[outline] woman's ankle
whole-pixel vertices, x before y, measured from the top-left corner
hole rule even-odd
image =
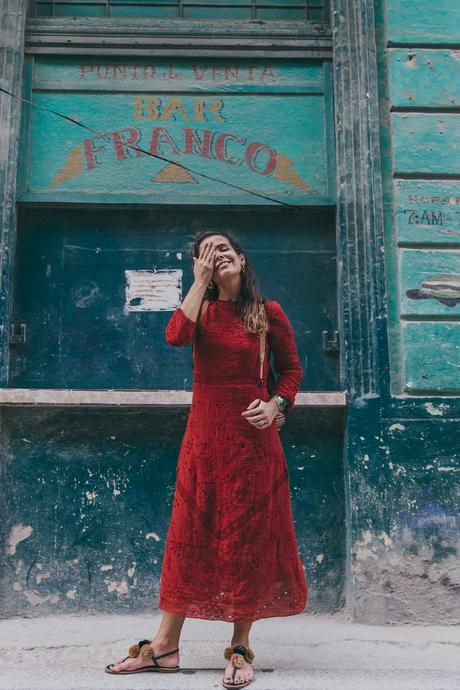
[[[150,643],[152,647],[161,647],[162,649],[167,648],[168,650],[177,649],[179,646],[179,640],[168,637],[161,636],[157,636],[152,639],[151,643]]]
[[[231,646],[233,647],[238,645],[242,645],[246,647],[249,647],[249,640],[247,640],[247,639],[243,641],[239,639],[236,640],[238,641],[231,641]]]

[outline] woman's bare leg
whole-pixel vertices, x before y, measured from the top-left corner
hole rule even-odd
[[[253,622],[234,622],[234,629],[232,638],[231,643],[232,646],[241,644],[247,647],[249,644],[249,633]]]
[[[249,633],[253,622],[235,622],[231,644],[233,646],[241,644],[248,648],[249,645]],[[243,666],[237,670],[233,681],[235,685],[253,678],[252,666],[248,662],[244,661]],[[224,672],[224,680],[229,683],[232,683],[233,673],[233,666],[228,662]]]
[[[150,643],[154,654],[157,655],[179,648],[179,640],[185,617],[168,612],[163,612],[162,619],[158,631]],[[139,656],[127,659],[123,662],[117,662],[112,670],[116,672],[123,670],[131,670],[139,668],[144,665],[152,665],[151,659]],[[158,663],[163,666],[174,667],[179,664],[179,653],[177,652],[159,660]]]
[[[155,642],[166,647],[169,645],[169,649],[178,648],[181,631],[186,617],[168,612],[163,612],[163,614],[159,629],[152,641],[152,647]]]

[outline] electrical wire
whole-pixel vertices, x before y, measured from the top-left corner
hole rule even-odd
[[[302,211],[302,207],[256,192],[247,188],[207,174],[195,170],[189,167],[175,161],[132,144],[127,143],[123,143],[123,146],[134,150],[179,167],[193,175],[225,185],[229,187],[280,205]],[[106,135],[82,122],[60,112],[34,102],[34,101],[24,98],[5,89],[0,86],[0,91],[21,102],[29,104],[34,107],[51,113],[76,125],[101,137],[107,136]]]

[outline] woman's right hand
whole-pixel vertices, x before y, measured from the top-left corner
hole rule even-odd
[[[207,286],[211,279],[214,271],[216,248],[213,242],[211,241],[204,240],[200,252],[199,257],[193,257],[194,266],[193,267],[193,271],[196,282],[201,284]]]

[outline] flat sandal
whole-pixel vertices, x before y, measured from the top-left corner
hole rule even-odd
[[[229,689],[236,688],[241,688],[245,687],[255,680],[255,677],[242,683],[235,683],[234,680],[236,671],[243,666],[243,661],[246,661],[252,665],[255,656],[251,648],[243,645],[233,646],[227,647],[224,652],[224,658],[230,661],[233,667],[232,672],[232,682],[230,683],[224,682],[225,674],[222,680],[222,686]]]
[[[157,663],[157,660],[175,653],[179,652],[179,648],[155,656],[150,645],[151,640],[141,640],[136,644],[131,645],[129,649],[128,654],[124,659],[116,663],[122,663],[128,659],[138,657],[139,655],[145,658],[149,658],[153,661],[153,665],[144,666],[138,669],[114,671],[113,667],[118,664],[110,664],[105,667],[105,672],[115,675],[124,675],[141,673],[158,672],[168,673],[180,671],[179,665],[172,667],[168,667],[162,666]]]

